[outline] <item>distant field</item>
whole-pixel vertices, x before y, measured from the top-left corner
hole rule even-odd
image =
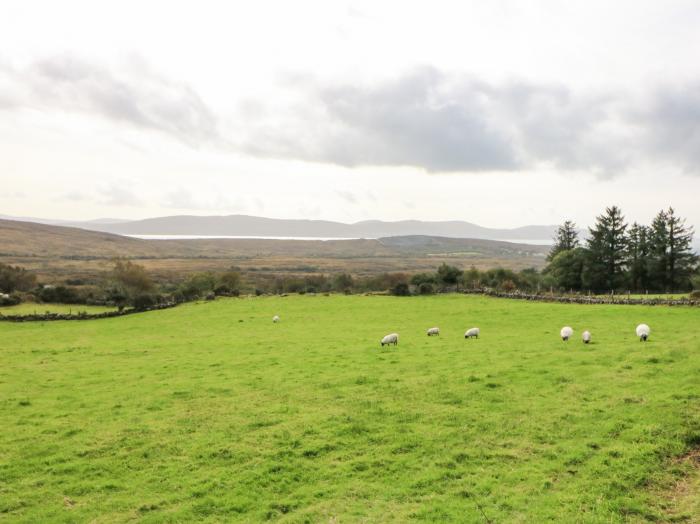
[[[23,303],[15,306],[0,306],[0,314],[7,315],[25,315],[37,313],[41,314],[45,312],[67,314],[79,314],[80,312],[93,313],[99,313],[107,311],[111,311],[115,309],[114,307],[96,306],[83,305],[77,304],[73,305],[61,304],[51,304]]]
[[[187,522],[196,520],[250,522],[598,522],[693,521],[700,500],[697,470],[684,455],[700,447],[700,311],[687,307],[561,305],[458,295],[411,297],[318,295],[229,299],[180,306],[172,309],[98,321],[0,324],[0,421],[0,515],[9,521],[30,522]],[[644,345],[634,336],[634,327],[643,320],[653,328],[650,341]],[[380,337],[395,330],[401,337],[397,348],[379,348]],[[563,344],[557,333],[564,324],[577,330],[572,341]],[[465,329],[480,326],[481,339],[464,340]],[[593,344],[584,346],[579,337],[584,328],[593,332]],[[440,325],[441,337],[425,337],[425,328]]]

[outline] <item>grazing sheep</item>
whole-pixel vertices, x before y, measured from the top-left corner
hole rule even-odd
[[[391,345],[392,344],[396,346],[398,344],[398,340],[399,336],[397,333],[393,333],[387,335],[382,338],[381,342],[381,346],[387,345]]]
[[[574,331],[571,327],[566,326],[561,329],[560,334],[561,337],[563,341],[568,341],[571,336],[572,336]]]
[[[278,315],[274,315],[272,319],[273,323],[278,323],[280,321],[280,317]]]
[[[585,344],[589,344],[591,340],[591,333],[588,331],[584,331],[582,335],[582,339]]]
[[[441,334],[440,333],[440,331],[438,327],[433,327],[427,330],[427,336],[432,336]]]
[[[650,334],[650,327],[645,324],[641,324],[636,327],[636,334],[640,339],[640,341],[642,341],[646,342]]]
[[[478,339],[480,333],[480,329],[475,327],[471,328],[465,332],[465,339],[474,337]]]

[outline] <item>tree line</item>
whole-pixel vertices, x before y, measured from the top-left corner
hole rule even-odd
[[[557,287],[565,290],[603,292],[623,290],[664,292],[685,291],[692,289],[694,275],[698,268],[698,256],[694,253],[692,245],[694,229],[670,207],[666,210],[659,211],[650,225],[643,225],[636,222],[628,225],[619,207],[611,206],[597,217],[594,225],[588,229],[588,236],[582,243],[575,223],[568,220],[558,228],[554,245],[548,257],[548,264],[544,272],[552,276]]]

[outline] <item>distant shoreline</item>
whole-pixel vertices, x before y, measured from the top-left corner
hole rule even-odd
[[[362,240],[377,240],[377,237],[321,237],[299,236],[274,236],[252,235],[198,235],[140,234],[122,234],[121,236],[146,240],[182,240],[203,239],[207,240],[218,239],[240,239],[263,240],[291,240],[314,241]],[[482,239],[505,242],[535,245],[550,245],[553,241],[542,239]]]

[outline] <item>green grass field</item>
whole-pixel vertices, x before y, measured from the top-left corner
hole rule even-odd
[[[81,312],[91,313],[92,314],[115,310],[115,307],[95,306],[76,304],[72,305],[68,304],[32,303],[22,303],[15,306],[0,306],[0,314],[7,315],[19,315],[42,314],[48,312],[52,313],[71,314],[77,315]]]
[[[27,522],[184,522],[188,521],[363,522],[597,522],[692,521],[698,508],[697,471],[682,456],[700,447],[700,310],[684,307],[562,305],[456,295],[428,297],[294,296],[219,300],[119,318],[80,322],[0,323],[0,520]],[[636,339],[633,328],[642,321],[652,326],[651,340],[645,344]],[[401,337],[397,348],[379,348],[379,338],[395,330]],[[576,329],[574,340],[563,344],[557,333],[566,323]],[[464,340],[465,329],[480,326],[481,339]],[[584,328],[594,333],[589,347],[579,341]],[[441,337],[425,337],[426,328],[440,325]],[[282,317],[280,324],[270,322],[274,313]]]

